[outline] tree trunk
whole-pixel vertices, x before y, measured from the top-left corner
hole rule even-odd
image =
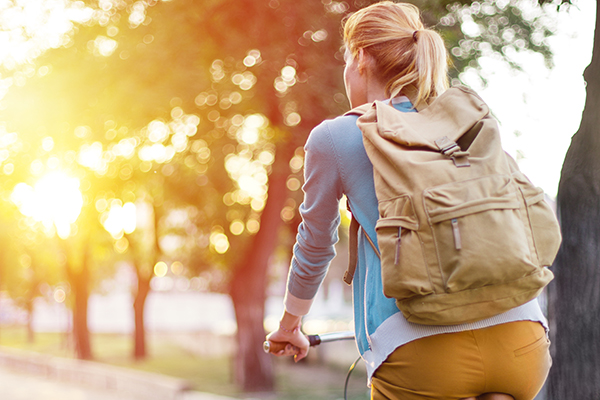
[[[80,272],[71,271],[71,280],[70,278],[71,288],[74,296],[73,313],[73,337],[75,341],[75,351],[78,359],[85,360],[92,360],[92,350],[90,342],[90,334],[87,323],[88,319],[88,300],[89,296],[88,285],[88,266],[86,260],[83,264]]]
[[[31,344],[35,342],[35,336],[33,326],[33,322],[34,302],[36,297],[36,293],[38,293],[39,282],[37,276],[36,266],[36,262],[34,259],[30,266],[29,285],[29,289],[26,296],[25,303],[25,309],[27,313],[27,342]]]
[[[76,354],[79,359],[89,360],[93,358],[92,354],[88,324],[89,273],[90,251],[88,244],[84,244],[83,259],[79,267],[72,264],[67,264],[69,279],[74,297],[73,310],[73,332]]]
[[[92,354],[88,327],[87,322],[87,315],[88,297],[87,282],[84,282],[83,279],[78,279],[73,286],[74,298],[73,325],[73,330],[76,354],[79,359],[88,360],[93,359]]]
[[[27,341],[30,345],[31,344],[35,342],[35,336],[33,328],[33,298],[28,298],[26,303],[27,321]]]
[[[150,290],[150,279],[141,275],[143,275],[139,268],[136,269],[138,282],[137,287],[137,292],[135,297],[133,306],[134,310],[134,353],[133,355],[135,360],[141,360],[145,359],[147,355],[144,315],[145,306],[147,297]]]
[[[134,336],[133,334],[134,345],[133,358],[138,361],[147,358],[145,322],[144,318],[146,301],[150,290],[150,282],[153,275],[153,270],[152,268],[159,259],[161,252],[158,233],[158,228],[160,216],[156,206],[152,203],[153,217],[153,241],[152,246],[149,250],[141,243],[138,244],[131,235],[126,235],[133,255],[133,262],[137,279],[137,288],[133,305],[134,311]],[[147,251],[152,252],[149,261]],[[148,266],[148,268],[143,267]]]
[[[293,146],[288,144],[280,147],[269,181],[268,198],[261,217],[261,228],[254,238],[252,245],[248,247],[247,253],[235,270],[230,287],[230,293],[236,313],[237,329],[237,353],[234,358],[234,374],[236,381],[245,392],[272,391],[274,384],[272,358],[261,349],[265,338],[264,321],[267,280],[267,272],[270,258],[277,243],[277,236],[283,224],[280,214],[287,197],[286,179],[289,173],[288,163],[293,153]]]
[[[556,276],[549,289],[551,329],[553,348],[553,366],[550,373],[549,386],[550,398],[556,400],[572,399],[591,400],[600,399],[600,113],[600,35],[599,22],[597,17],[592,61],[585,71],[587,98],[579,130],[573,137],[563,165],[557,199],[557,208],[563,235],[563,242],[553,268]]]

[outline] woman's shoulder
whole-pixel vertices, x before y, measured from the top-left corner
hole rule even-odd
[[[324,120],[319,126],[326,125],[332,133],[337,134],[345,133],[350,130],[358,132],[359,130],[356,124],[358,117],[359,116],[351,114],[347,115],[346,114],[330,119]]]
[[[310,134],[307,142],[307,146],[320,148],[334,146],[338,146],[342,144],[351,142],[361,138],[360,131],[356,124],[357,116],[353,115],[343,115],[331,119],[327,119],[322,122],[313,129]]]

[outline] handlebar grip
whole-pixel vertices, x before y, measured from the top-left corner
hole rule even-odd
[[[313,347],[319,345],[321,342],[321,337],[318,335],[307,335],[307,337],[309,341],[310,346]]]
[[[270,353],[275,354],[284,349],[290,343],[286,342],[275,342],[266,340],[263,344],[263,349],[266,353]],[[307,338],[311,347],[318,346],[321,342],[321,338],[317,335],[307,335]]]
[[[290,343],[284,342],[279,342],[265,341],[263,344],[263,349],[266,353],[270,353],[275,354],[282,350],[286,349],[284,348]]]

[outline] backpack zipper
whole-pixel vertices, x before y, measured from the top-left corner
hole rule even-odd
[[[461,238],[457,219],[455,218],[451,220],[452,227],[454,239],[455,247],[456,250],[460,250],[462,247]]]
[[[399,227],[398,230],[398,236],[396,245],[395,260],[395,265],[397,265],[399,264],[399,260],[401,243],[401,239],[402,227]]]

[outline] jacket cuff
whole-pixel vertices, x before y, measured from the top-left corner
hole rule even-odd
[[[288,292],[285,293],[284,303],[285,311],[293,315],[299,316],[303,316],[307,314],[310,310],[313,300],[314,299],[301,299],[295,296]]]

